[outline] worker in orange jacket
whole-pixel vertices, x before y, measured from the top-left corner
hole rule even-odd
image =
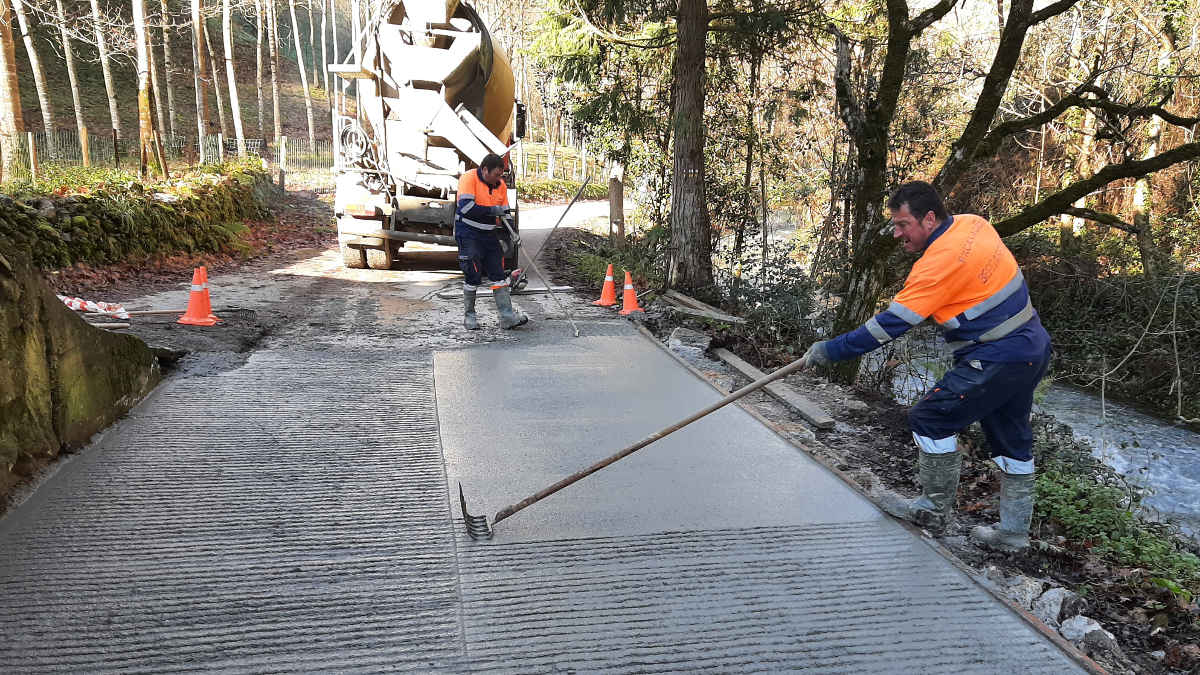
[[[895,235],[909,252],[922,254],[909,273],[903,288],[887,308],[853,331],[812,345],[803,357],[807,366],[851,359],[883,345],[930,317],[940,325],[954,354],[954,365],[909,412],[909,424],[919,452],[919,473],[922,495],[908,500],[886,490],[877,495],[884,510],[938,532],[944,530],[952,516],[961,464],[956,442],[957,433],[975,421],[980,422],[1002,476],[999,527],[974,527],[971,538],[988,548],[1014,552],[1027,547],[1034,492],[1034,467],[1030,418],[1034,389],[1047,371],[1051,352],[1050,338],[1032,306],[1027,286],[1015,259],[993,227],[980,215],[948,215],[939,195],[930,184],[918,181],[903,184],[888,201]]]
[[[499,218],[507,216],[509,209],[506,184],[502,177],[504,170],[504,160],[497,154],[488,154],[482,160],[478,168],[466,171],[460,178],[457,199],[454,231],[458,250],[458,262],[464,274],[464,327],[472,331],[479,328],[475,307],[477,291],[486,275],[498,310],[500,326],[505,330],[526,324],[529,318],[513,308],[509,278],[503,270],[503,250],[498,234],[504,230]]]

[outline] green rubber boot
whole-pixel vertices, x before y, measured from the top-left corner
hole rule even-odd
[[[876,494],[881,507],[891,515],[912,522],[937,534],[943,532],[952,519],[953,511],[961,467],[961,454],[957,452],[935,454],[919,451],[919,480],[922,486],[922,494],[914,499],[905,498],[893,492],[885,490]]]
[[[464,304],[464,319],[463,324],[465,329],[472,330],[479,330],[479,325],[475,308],[476,298],[476,290],[464,290],[463,294]]]
[[[493,293],[500,318],[500,326],[504,329],[510,329],[523,325],[528,322],[528,317],[522,313],[514,309],[511,299],[511,295],[510,288],[506,286],[494,289]]]
[[[998,527],[980,526],[973,528],[970,534],[972,539],[982,546],[993,550],[1011,553],[1021,551],[1029,546],[1029,530],[1033,508],[1035,489],[1035,479],[1033,474],[1011,474],[1003,473],[1002,477],[1000,503],[1000,522]]]

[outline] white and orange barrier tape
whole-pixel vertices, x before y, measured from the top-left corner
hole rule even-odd
[[[130,317],[123,305],[112,303],[90,301],[75,297],[70,297],[59,295],[57,297],[73,310],[94,313],[99,313],[108,315],[123,319],[129,319]]]

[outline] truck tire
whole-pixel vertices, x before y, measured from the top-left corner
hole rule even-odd
[[[367,258],[362,248],[353,247],[343,243],[340,246],[344,267],[351,269],[363,269],[367,267]]]
[[[375,270],[389,270],[394,260],[389,242],[385,241],[382,248],[364,248],[367,266]]]

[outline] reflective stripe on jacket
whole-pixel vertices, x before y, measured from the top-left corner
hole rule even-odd
[[[1005,338],[1020,338],[1019,344],[986,350],[986,360],[1025,360],[1028,354],[1041,354],[1049,340],[1031,304],[1028,288],[1015,259],[991,224],[978,215],[959,215],[948,219],[931,234],[921,258],[913,265],[903,288],[886,310],[867,321],[863,326],[830,341],[828,353],[834,361],[853,358],[891,341],[929,317],[938,323],[958,359],[982,345],[996,343]]]
[[[507,206],[507,186],[501,178],[496,186],[488,186],[479,175],[479,169],[472,169],[460,176],[456,210],[456,221],[481,230],[494,230],[499,226],[498,217],[490,214],[490,208],[496,206]]]

